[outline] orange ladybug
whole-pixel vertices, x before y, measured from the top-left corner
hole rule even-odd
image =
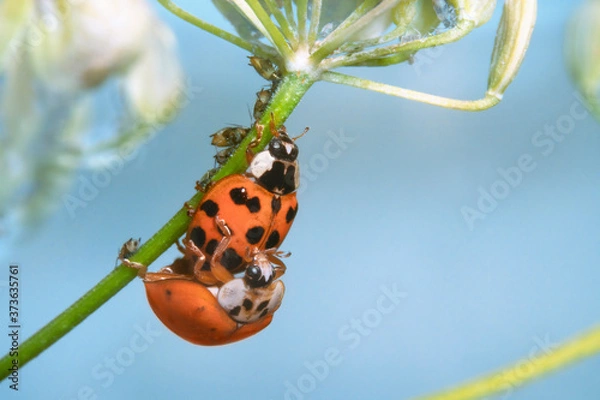
[[[284,128],[277,130],[271,121],[273,136],[266,149],[252,156],[246,173],[230,175],[218,181],[209,189],[196,209],[184,240],[186,257],[191,259],[190,266],[191,270],[176,272],[193,275],[202,283],[209,286],[225,283],[233,278],[233,274],[243,271],[247,264],[248,254],[260,250],[277,249],[288,233],[298,210],[298,204],[295,191],[299,183],[298,148],[293,139],[288,136]],[[220,243],[224,247],[220,252],[220,257],[214,257]],[[226,221],[227,227],[220,225],[218,221]],[[263,126],[257,125],[260,136]],[[223,241],[225,236],[229,236],[228,240]]]
[[[170,330],[191,343],[206,345],[221,345],[241,340],[260,331],[270,324],[273,314],[281,304],[285,290],[284,283],[278,279],[285,273],[286,266],[280,258],[289,255],[277,249],[289,231],[298,209],[295,191],[299,185],[298,150],[293,138],[288,137],[284,127],[277,131],[272,120],[270,126],[273,136],[266,149],[248,158],[249,166],[245,174],[232,175],[220,180],[210,188],[195,211],[182,246],[178,245],[184,256],[156,273],[147,273],[145,266],[126,259],[135,251],[120,252],[124,265],[138,269],[138,275],[143,278],[149,303],[157,316]],[[259,138],[264,127],[257,125]]]
[[[193,276],[175,273],[174,271],[189,268],[186,264],[190,262],[189,258],[179,258],[172,264],[155,273],[145,273],[145,266],[122,257],[124,264],[137,269],[144,282],[148,301],[155,314],[167,328],[182,338],[194,344],[210,346],[228,344],[244,339],[261,331],[271,323],[274,313],[281,304],[285,288],[282,282],[278,279],[285,271],[285,265],[278,257],[286,255],[276,251],[258,251],[253,254],[243,277],[234,278],[221,286],[206,286],[195,280]]]

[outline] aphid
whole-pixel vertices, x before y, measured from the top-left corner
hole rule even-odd
[[[217,152],[214,157],[216,162],[220,165],[224,165],[227,161],[235,151],[237,149],[234,147],[227,147]]]
[[[272,95],[272,90],[263,89],[255,94],[258,96],[254,106],[253,115],[254,119],[258,121],[262,116],[267,107]]]
[[[277,67],[274,63],[267,59],[262,58],[255,56],[249,56],[250,64],[256,71],[260,76],[267,80],[272,81],[278,81],[282,79],[280,75]]]
[[[247,135],[250,130],[251,129],[247,128],[236,126],[232,126],[221,129],[209,136],[212,137],[211,144],[218,147],[228,147],[235,146],[239,145],[242,141]]]

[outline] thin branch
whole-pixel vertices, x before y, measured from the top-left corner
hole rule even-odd
[[[334,72],[325,72],[321,75],[321,79],[332,83],[336,83],[374,91],[398,97],[447,108],[466,111],[478,111],[487,109],[499,103],[501,98],[488,92],[484,98],[472,101],[459,100],[442,97],[402,88],[352,76]]]
[[[275,2],[275,0],[264,0],[270,12],[276,19],[283,34],[287,40],[292,46],[294,49],[297,45],[299,40],[297,35],[295,29],[293,29],[290,22],[279,8]]]
[[[595,355],[600,352],[600,326],[594,328],[590,331],[545,353],[537,355],[532,359],[522,360],[512,366],[485,376],[450,390],[419,398],[419,400],[463,400],[488,397],[501,392],[511,391],[515,388],[581,359]]]
[[[231,33],[204,21],[182,9],[170,0],[158,0],[165,8],[178,17],[194,25],[207,32],[223,39],[251,53],[264,58],[271,58],[274,54],[274,49],[261,43],[257,43],[249,42]]]
[[[255,13],[245,0],[230,0],[237,8],[240,14],[250,22],[254,26],[260,31],[262,35],[272,42],[273,41],[268,32],[261,21],[256,15]]]
[[[422,39],[378,48],[332,58],[322,61],[321,68],[324,70],[331,70],[343,66],[357,65],[369,60],[383,57],[398,53],[415,52],[422,49],[450,43],[460,39],[474,29],[475,25],[473,21],[467,20],[460,20],[455,27],[446,32],[436,35],[432,35]]]
[[[293,10],[292,0],[283,0],[283,3],[285,11],[286,16],[291,25],[293,30],[297,30],[297,26]]]
[[[412,52],[408,53],[409,52],[403,52],[396,54],[376,59],[370,59],[358,64],[354,64],[354,66],[382,67],[385,66],[393,65],[407,61],[411,59],[411,55],[415,53]]]
[[[406,32],[406,27],[402,26],[398,26],[388,33],[382,36],[378,36],[372,39],[362,40],[353,42],[349,42],[341,46],[340,47],[340,52],[345,52],[351,49],[357,48],[364,49],[369,47],[382,45],[389,42],[393,41],[399,38]]]
[[[364,12],[366,5],[371,5],[372,1],[367,0],[336,29],[329,35],[322,42],[311,55],[312,63],[317,64],[334,52],[336,50],[353,35],[361,31],[378,17],[400,2],[402,0],[384,0],[357,20],[353,21],[360,9]]]
[[[308,4],[308,0],[297,0],[296,5],[298,17],[298,34],[301,42],[307,43],[307,28]]]
[[[242,11],[244,15],[252,19],[251,20],[274,45],[284,59],[289,59],[293,58],[293,52],[289,43],[262,6],[258,0],[233,0]],[[258,19],[259,22],[255,21],[254,17]],[[250,9],[247,8],[249,5]]]
[[[319,30],[320,21],[322,5],[322,0],[313,0],[312,5],[312,9],[310,21],[310,25],[308,37],[308,43],[309,47],[312,47],[316,41],[318,36]]]

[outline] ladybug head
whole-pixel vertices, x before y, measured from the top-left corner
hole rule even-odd
[[[254,265],[250,265],[246,270],[245,274],[244,279],[248,286],[253,288],[262,287],[266,286],[272,282],[274,275],[269,271],[266,276],[264,272],[260,267]]]
[[[268,147],[268,151],[271,156],[275,159],[291,162],[295,161],[298,155],[298,148],[293,139],[290,138],[284,130],[279,130],[275,136],[270,140]]]
[[[274,279],[275,274],[273,266],[264,254],[256,254],[253,258],[252,262],[246,269],[244,279],[247,285],[253,288],[263,287],[269,285]]]

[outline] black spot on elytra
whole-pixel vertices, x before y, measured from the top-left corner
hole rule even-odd
[[[251,213],[257,213],[261,208],[260,201],[258,197],[254,197],[249,199],[246,201],[246,206],[250,212]]]
[[[211,256],[213,255],[219,242],[215,239],[211,239],[207,244],[205,250],[206,253]]]
[[[230,315],[235,316],[239,315],[240,311],[241,311],[241,307],[240,306],[236,306],[231,310],[229,312]]]
[[[260,318],[261,318],[267,315],[267,314],[269,310],[268,308],[265,308],[261,314],[260,313]]]
[[[253,302],[249,299],[245,298],[243,302],[243,307],[248,311],[252,308],[253,304]]]
[[[260,311],[262,310],[268,305],[269,301],[270,300],[266,300],[262,302],[258,305],[258,306],[256,310],[256,311]]]
[[[297,206],[295,210],[293,207],[290,207],[287,212],[286,215],[286,221],[288,224],[292,222],[295,217],[297,213]]]
[[[275,216],[280,210],[281,208],[281,199],[279,196],[275,196],[272,198],[271,207],[272,211]]]
[[[208,261],[205,261],[201,268],[201,270],[206,271],[210,271],[211,267],[210,265],[210,261],[206,260]]]
[[[242,205],[246,203],[247,199],[247,193],[245,188],[241,187],[242,188],[235,188],[230,191],[230,197],[234,203],[238,205]]]
[[[218,204],[211,200],[206,200],[208,201],[203,202],[201,206],[200,207],[201,210],[205,212],[207,216],[212,217],[213,217],[218,213],[219,209]]]
[[[264,228],[260,226],[255,226],[257,227],[250,228],[246,233],[246,238],[248,242],[248,243],[253,245],[259,243],[262,238],[264,234]]]
[[[268,249],[274,248],[279,244],[280,240],[280,235],[278,231],[274,230],[269,236],[265,248]]]
[[[202,248],[204,246],[206,239],[206,234],[204,230],[200,227],[195,227],[192,231],[190,237],[193,242],[198,248]]]
[[[243,260],[237,253],[233,248],[229,248],[224,252],[220,262],[221,264],[230,271],[235,269],[240,266]]]
[[[165,294],[166,292],[167,297],[170,297],[172,293],[171,290],[167,289],[166,288]]]

